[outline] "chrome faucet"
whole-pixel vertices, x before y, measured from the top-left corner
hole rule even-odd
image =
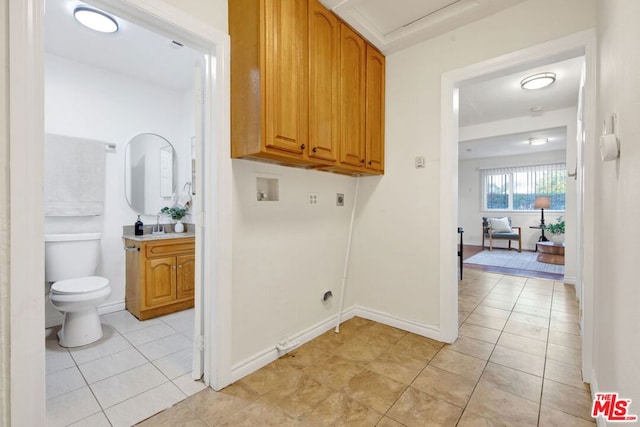
[[[164,226],[161,230],[159,221],[160,219],[160,214],[157,214],[157,223],[155,227],[155,230],[152,230],[152,234],[160,234],[164,233]]]

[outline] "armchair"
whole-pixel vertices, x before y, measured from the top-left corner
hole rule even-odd
[[[518,252],[522,252],[522,244],[521,227],[515,227],[511,225],[511,217],[497,218],[482,217],[482,224],[483,229],[482,238],[482,248],[485,249],[485,240],[489,239],[489,250],[493,250],[493,240],[508,240],[508,249],[512,249],[511,244],[512,241],[518,241]]]

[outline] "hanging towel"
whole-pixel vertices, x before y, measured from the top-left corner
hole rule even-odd
[[[44,196],[45,216],[79,216],[102,215],[104,207],[105,179],[105,143],[93,140],[50,134],[45,134],[45,169]]]

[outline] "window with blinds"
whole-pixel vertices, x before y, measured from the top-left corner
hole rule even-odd
[[[482,192],[482,210],[489,211],[535,211],[534,204],[536,196],[550,196],[552,211],[565,211],[566,163],[554,164],[487,169],[480,169]]]

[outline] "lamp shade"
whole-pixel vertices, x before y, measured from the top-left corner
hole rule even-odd
[[[550,208],[550,197],[546,196],[537,196],[535,199],[534,205],[535,209],[546,209]]]

